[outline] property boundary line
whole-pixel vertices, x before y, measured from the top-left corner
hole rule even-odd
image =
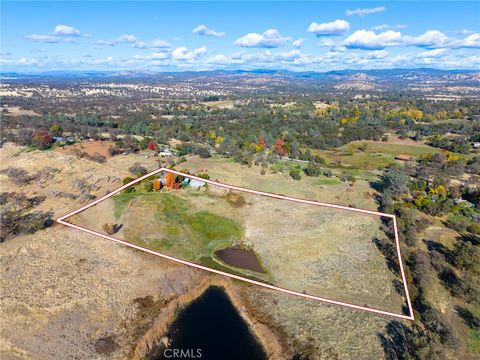
[[[162,167],[136,179],[120,187],[100,198],[76,210],[70,212],[60,217],[56,221],[60,224],[77,229],[102,238],[176,262],[182,264],[228,277],[273,290],[304,298],[365,311],[382,315],[408,320],[414,320],[414,314],[410,297],[401,255],[396,216],[391,214],[321,202],[260,191],[227,184],[183,173],[175,170]],[[399,266],[407,304],[409,315],[399,314],[374,308],[354,304],[299,292],[232,274],[168,255],[107,235],[98,232],[94,230],[67,222],[66,219],[83,211],[107,199],[121,191],[143,180],[161,172],[167,172],[193,179],[217,186],[225,188],[283,200],[312,205],[338,209],[383,217],[392,218],[396,249],[399,262]]]

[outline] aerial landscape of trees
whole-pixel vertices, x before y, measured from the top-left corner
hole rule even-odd
[[[303,90],[299,92],[270,92],[234,95],[229,97],[218,95],[189,96],[184,98],[154,98],[146,101],[139,95],[120,100],[112,96],[55,100],[44,98],[13,98],[10,105],[32,107],[39,115],[2,116],[2,143],[13,142],[32,150],[52,151],[59,147],[96,140],[108,142],[108,156],[138,154],[145,159],[163,152],[175,154],[157,162],[162,166],[176,166],[192,156],[217,160],[221,158],[257,169],[259,175],[283,174],[296,186],[303,186],[307,180],[321,187],[325,184],[345,184],[346,191],[354,191],[359,181],[369,181],[372,199],[376,199],[380,211],[396,215],[401,244],[416,320],[410,324],[391,320],[379,338],[388,359],[443,359],[448,351],[469,347],[479,333],[480,265],[480,154],[480,105],[473,99],[452,99],[440,101],[393,92],[379,92],[372,96],[359,96],[353,93],[321,93]],[[52,225],[51,212],[29,212],[31,204],[41,202],[40,198],[3,192],[0,197],[2,208],[2,241],[17,233],[31,233]],[[398,275],[399,265],[390,225],[384,223],[385,239],[373,239],[392,272]],[[181,188],[184,178],[168,172],[162,183],[158,177],[151,177],[138,184],[138,189],[147,192],[168,191]],[[11,167],[1,172],[11,181],[27,186],[48,175],[48,168],[42,173],[28,173],[20,168]],[[131,174],[123,179],[124,185],[148,173],[147,167],[137,160],[126,166]],[[71,152],[78,158],[107,164],[107,156],[87,153],[80,148]],[[447,293],[450,310],[440,312],[433,289]],[[432,235],[431,229],[453,234],[447,244]],[[394,152],[388,147],[401,146],[414,152],[413,156]],[[111,235],[119,230],[118,224],[106,223],[103,230]],[[87,185],[78,179],[73,182],[78,191],[88,194]],[[246,200],[229,197],[232,206],[243,207]],[[348,163],[343,159],[358,156],[362,161]],[[136,192],[136,187],[127,187],[123,193]],[[454,318],[460,318],[466,328],[461,328]],[[218,106],[227,101],[231,106]]]

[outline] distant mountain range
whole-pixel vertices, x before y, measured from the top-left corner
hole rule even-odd
[[[91,83],[127,83],[162,84],[169,87],[183,85],[207,91],[211,89],[217,90],[221,89],[231,92],[253,93],[258,92],[295,92],[299,93],[314,92],[330,92],[334,93],[359,92],[371,93],[376,92],[402,92],[413,96],[417,93],[443,98],[447,96],[480,97],[480,70],[444,70],[428,68],[413,69],[340,70],[324,72],[307,71],[303,72],[295,72],[283,70],[260,69],[254,70],[227,70],[171,72],[137,71],[52,71],[40,73],[22,73],[10,72],[0,73],[0,77],[4,83],[28,84],[48,84],[52,85],[61,83],[67,86],[81,86]]]
[[[200,71],[166,72],[151,71],[147,70],[139,71],[70,71],[63,70],[57,71],[33,72],[0,72],[0,76],[5,77],[48,77],[46,76],[78,78],[85,77],[89,78],[94,77],[140,77],[161,75],[176,76],[204,76],[208,75],[212,76],[223,75],[267,75],[271,76],[308,78],[336,76],[342,77],[351,76],[357,74],[365,74],[370,76],[385,77],[401,76],[405,75],[438,76],[457,74],[480,74],[480,70],[462,69],[446,70],[430,68],[419,68],[409,69],[395,68],[393,69],[348,70],[336,70],[324,72],[307,71],[303,72],[297,72],[285,70],[262,69],[246,70],[222,70]]]

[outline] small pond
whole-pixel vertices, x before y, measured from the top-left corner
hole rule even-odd
[[[263,273],[264,272],[256,255],[253,250],[246,250],[233,247],[229,247],[231,248],[222,249],[215,252],[215,255],[222,261],[227,264],[240,268]]]

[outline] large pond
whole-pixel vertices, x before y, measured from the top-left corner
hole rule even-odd
[[[181,312],[170,328],[169,332],[170,344],[168,348],[158,349],[150,359],[175,359],[240,360],[267,360],[265,352],[250,331],[248,326],[238,313],[225,292],[219,287],[210,287],[197,299]]]
[[[256,255],[253,250],[246,250],[238,248],[232,247],[230,248],[222,249],[215,252],[216,256],[225,263],[237,267],[258,272],[264,272]]]

